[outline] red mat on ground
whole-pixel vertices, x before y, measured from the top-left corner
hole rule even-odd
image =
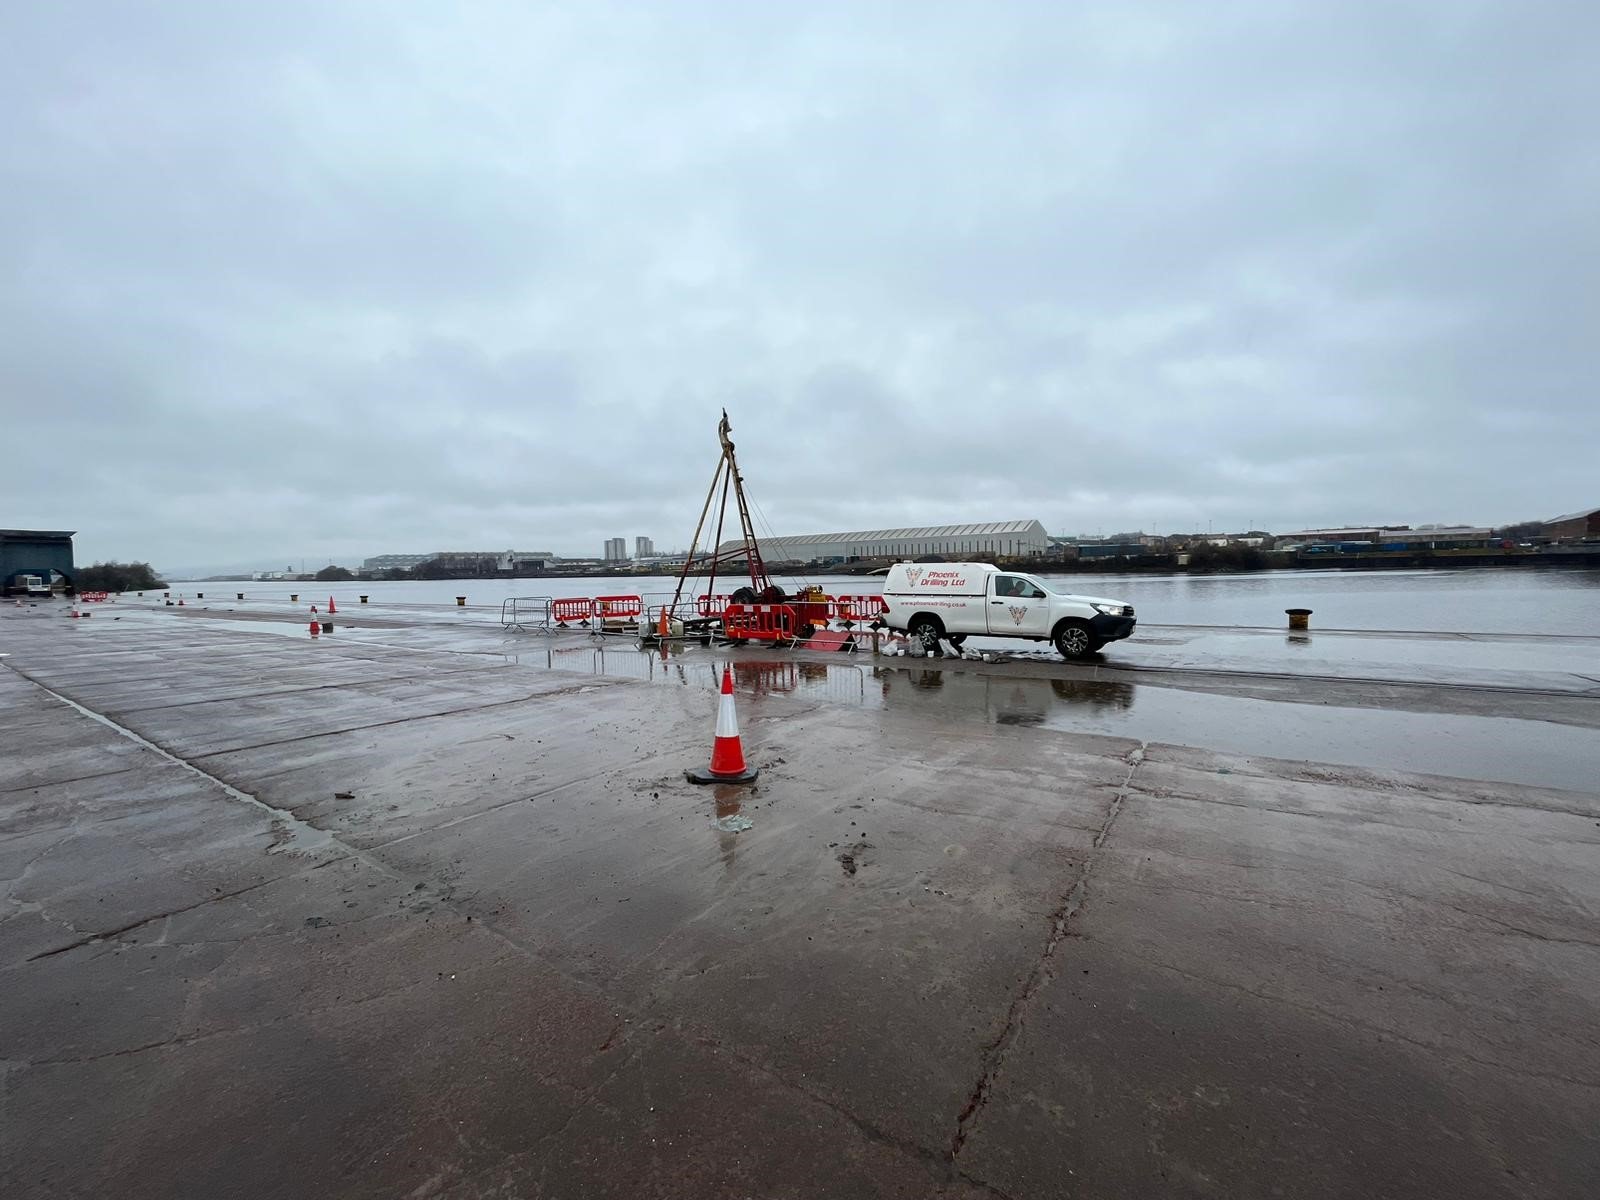
[[[824,631],[819,631],[814,633],[806,643],[807,648],[822,650],[840,650],[854,647],[854,641],[852,635],[846,632]]]

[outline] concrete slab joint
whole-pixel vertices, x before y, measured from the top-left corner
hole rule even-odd
[[[1096,855],[1109,838],[1138,769],[1145,759],[1148,748],[1144,742],[1127,754],[1128,772],[1113,793],[1089,849],[1050,918],[1046,940],[1029,976],[1011,1004],[1001,1031],[985,1050],[983,1070],[958,1117],[948,1151],[951,1162],[958,1160],[971,1132],[998,1083],[1007,1058],[1022,1029],[1030,1004],[1054,974],[1054,959],[1061,943],[1069,936],[1071,923],[1083,906]]]

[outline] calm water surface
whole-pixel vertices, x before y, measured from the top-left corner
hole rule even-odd
[[[1135,605],[1143,624],[1283,626],[1285,607],[1311,607],[1316,628],[1587,635],[1600,636],[1600,571],[1577,569],[1483,569],[1432,571],[1286,571],[1212,576],[1080,574],[1046,577],[1063,590],[1123,599]],[[498,606],[505,597],[671,593],[677,580],[666,577],[428,581],[340,583],[175,583],[174,592],[207,591],[207,599],[230,599],[240,590],[251,600],[286,599],[294,591],[306,603],[332,592],[340,605],[354,604],[358,593],[368,593],[372,603],[452,605],[456,596],[466,594],[470,606]],[[881,592],[882,577],[818,577],[829,594],[861,594]],[[778,582],[791,590],[806,581],[780,576]],[[693,580],[694,592],[704,591],[704,581]],[[719,581],[717,591],[727,592],[726,581]]]

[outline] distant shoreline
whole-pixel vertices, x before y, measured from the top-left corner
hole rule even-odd
[[[1291,561],[1273,561],[1283,556],[1271,556],[1266,564],[1249,568],[1179,565],[1171,554],[1085,560],[1001,561],[998,567],[1040,575],[1119,574],[1137,573],[1207,575],[1254,574],[1266,571],[1324,570],[1359,571],[1482,568],[1600,567],[1600,545],[1526,552],[1480,551],[1384,552],[1369,554],[1296,554]],[[172,579],[171,583],[290,583],[347,586],[354,584],[576,579],[677,578],[678,571],[584,570],[391,580],[358,575],[350,580],[322,581],[309,576],[259,580],[246,575],[227,575],[190,579]],[[866,578],[882,573],[890,562],[883,560],[827,567],[768,563],[769,575],[815,578]],[[743,570],[718,570],[718,578],[742,578]],[[688,578],[707,578],[711,573],[702,569],[688,572]]]

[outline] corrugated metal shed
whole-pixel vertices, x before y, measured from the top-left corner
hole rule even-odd
[[[53,571],[70,580],[75,572],[72,541],[75,531],[55,531],[12,529],[0,529],[0,587],[11,588],[17,576],[30,574],[37,575],[48,581]]]

